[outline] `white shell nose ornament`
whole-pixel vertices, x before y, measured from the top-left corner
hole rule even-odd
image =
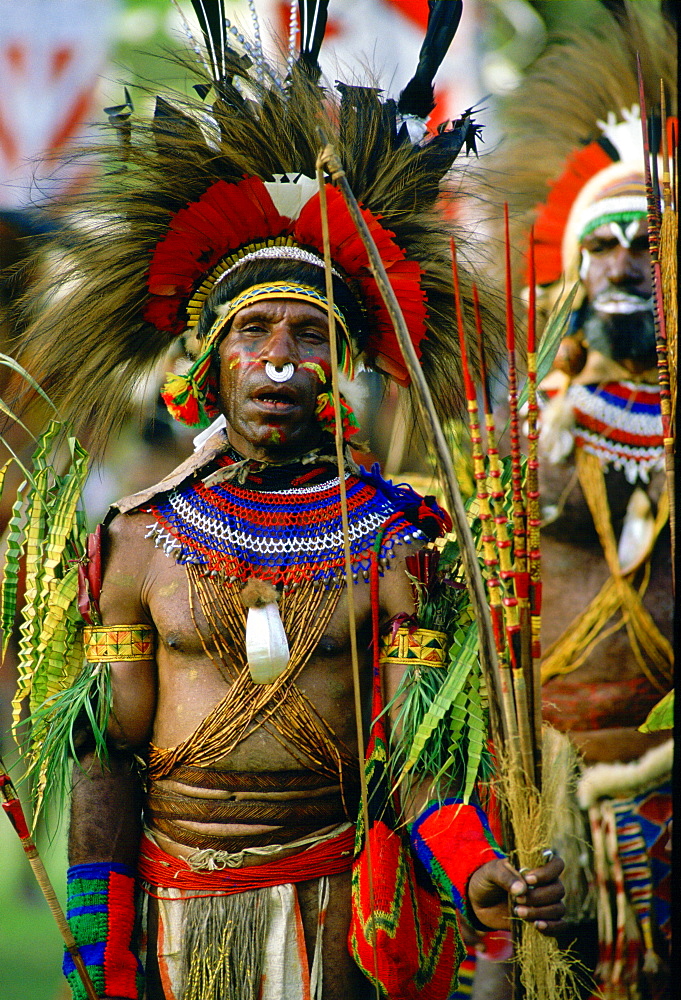
[[[295,369],[293,363],[285,363],[282,367],[278,367],[267,361],[265,368],[266,374],[273,382],[282,383],[290,380],[294,373]]]

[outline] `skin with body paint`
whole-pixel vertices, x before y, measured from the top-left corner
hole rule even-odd
[[[279,463],[301,453],[315,447],[322,432],[315,420],[317,394],[330,378],[330,356],[328,319],[325,313],[308,303],[289,300],[272,299],[259,301],[245,307],[235,315],[229,331],[220,344],[218,351],[220,362],[219,388],[228,424],[228,434],[231,444],[245,457],[271,461],[274,448]],[[294,375],[285,382],[273,382],[264,371],[267,361],[278,368],[289,363],[294,365]]]

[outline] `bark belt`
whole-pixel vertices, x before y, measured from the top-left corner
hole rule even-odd
[[[327,777],[304,771],[234,772],[211,771],[183,765],[175,768],[166,779],[150,782],[145,807],[147,823],[178,842],[193,847],[238,851],[250,846],[261,846],[272,842],[285,843],[349,819],[344,808],[339,785],[330,785]],[[222,837],[185,828],[177,821],[190,821],[194,823],[262,824],[277,827],[276,831]],[[166,787],[169,780],[224,794],[207,796],[186,794],[176,789]]]

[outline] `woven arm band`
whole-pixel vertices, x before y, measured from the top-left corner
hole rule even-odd
[[[422,628],[412,629],[405,627],[400,627],[395,632],[384,637],[381,642],[380,661],[382,665],[392,664],[415,665],[443,668],[447,666],[446,657],[449,640],[446,633]]]
[[[140,1000],[143,994],[143,968],[132,947],[135,921],[135,883],[134,870],[126,865],[114,862],[76,865],[69,868],[67,875],[67,919],[84,962],[98,995]],[[65,951],[63,969],[73,994],[73,1000],[87,1000],[87,996],[70,954]]]
[[[155,644],[155,629],[145,624],[91,626],[84,629],[83,639],[86,659],[90,662],[136,661],[153,659]]]
[[[451,899],[464,918],[478,929],[483,929],[469,905],[467,889],[469,880],[476,869],[487,862],[506,856],[499,848],[494,839],[485,813],[476,806],[447,798],[441,805],[436,803],[427,808],[413,824],[410,831],[412,848],[423,864],[440,891],[446,898]]]

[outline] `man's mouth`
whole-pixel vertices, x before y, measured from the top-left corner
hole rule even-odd
[[[628,314],[652,310],[653,306],[652,297],[644,297],[618,290],[608,290],[596,296],[591,305],[598,312],[610,314]]]
[[[276,386],[266,386],[257,390],[252,394],[251,398],[260,406],[268,410],[276,412],[285,412],[294,407],[299,405],[298,399],[294,391],[288,388]]]

